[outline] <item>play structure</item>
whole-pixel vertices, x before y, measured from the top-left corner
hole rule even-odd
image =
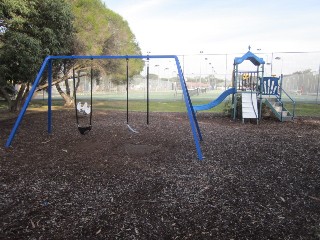
[[[272,76],[268,77],[264,77],[264,65],[265,63],[263,59],[258,57],[249,50],[248,52],[241,57],[235,57],[233,67],[232,87],[223,92],[218,98],[206,104],[193,106],[194,112],[208,110],[220,104],[224,99],[230,95],[232,96],[232,116],[235,120],[240,111],[241,113],[241,117],[243,122],[247,119],[256,119],[257,121],[262,118],[262,106],[264,102],[280,121],[292,121],[294,118],[295,102],[285,91],[282,87],[282,82],[283,76],[277,77]],[[240,65],[245,61],[250,61],[253,65],[253,70],[247,71],[240,70]],[[291,103],[292,107],[292,111],[289,111],[284,105],[283,96],[286,96],[286,101]],[[241,101],[241,111],[238,108],[238,101]]]

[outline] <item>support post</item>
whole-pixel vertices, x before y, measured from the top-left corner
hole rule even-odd
[[[320,66],[319,64],[318,75],[318,79],[317,88],[317,92],[316,103],[318,104],[319,91],[320,79]]]
[[[48,133],[52,133],[52,61],[51,58],[48,62]]]
[[[238,73],[238,65],[234,63],[235,64],[234,67],[234,73],[233,71],[234,79],[234,86],[236,90],[236,93],[233,94],[233,120],[237,119],[236,118],[237,104],[237,89]]]
[[[177,57],[175,55],[175,59],[181,86],[183,91],[183,94],[186,106],[189,119],[194,140],[196,147],[198,158],[200,160],[204,159],[203,158],[199,138],[197,132],[196,125],[194,115],[192,112],[193,110],[191,104],[192,104],[189,100],[189,99],[186,86],[181,67],[180,63]]]
[[[12,130],[11,131],[8,139],[7,140],[5,147],[9,147],[10,146],[12,141],[25,113],[27,108],[38,85],[42,75],[44,71],[48,61],[50,60],[50,56],[46,58],[41,67],[34,82],[26,100],[20,112]]]
[[[149,58],[147,58],[147,126],[149,123]]]
[[[283,78],[283,74],[281,74],[280,79],[280,91],[279,95],[280,97],[280,101],[282,98],[282,88]]]
[[[127,109],[126,108],[127,125],[129,122],[129,98],[128,100],[129,96],[129,68],[128,63],[129,59],[127,57],[126,59],[126,73],[127,89],[127,95],[126,93],[127,98],[126,101],[127,99],[126,103]]]
[[[263,90],[263,86],[264,70],[264,63],[262,66],[262,72],[260,80],[260,88],[258,92],[259,94],[260,103],[259,114],[259,120],[263,119],[262,118],[262,104],[263,98],[262,94]]]

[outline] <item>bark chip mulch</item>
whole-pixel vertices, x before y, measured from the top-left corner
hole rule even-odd
[[[130,112],[129,125],[139,133],[134,133],[126,126],[126,112],[95,111],[93,115],[93,128],[87,135],[80,135],[75,124],[74,110],[53,111],[53,134],[47,134],[47,113],[30,113],[25,116],[10,149],[4,147],[15,119],[3,120],[0,124],[0,239],[320,239],[320,118],[299,118],[293,122],[282,123],[271,119],[263,119],[259,125],[250,122],[232,121],[227,117],[205,113],[197,114],[204,141],[201,144],[205,160],[198,161],[187,113],[150,113],[150,124],[146,125],[146,113]],[[89,117],[82,116],[79,121],[85,125]]]

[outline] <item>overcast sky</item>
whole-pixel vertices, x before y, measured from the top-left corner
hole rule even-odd
[[[261,49],[265,52],[290,51],[313,51],[320,50],[320,0],[270,0],[266,1],[236,0],[203,0],[199,1],[181,0],[104,0],[107,7],[120,14],[129,24],[144,54],[149,50],[153,54],[193,54],[202,51],[206,53],[235,53],[247,51],[249,43],[255,49]]]
[[[296,56],[279,55],[283,61],[273,65],[279,75],[283,65],[283,72],[291,72],[310,68],[317,71],[320,61],[320,0],[267,0],[263,1],[241,0],[132,0],[103,0],[107,7],[119,14],[128,22],[131,29],[135,35],[143,54],[149,52],[153,55],[160,54],[180,55],[197,54],[201,51],[205,54],[221,54],[244,53],[248,51],[248,46],[251,45],[253,53],[261,53],[261,57],[267,62],[276,57],[264,53],[312,51],[319,52],[310,56],[300,54]],[[228,63],[223,59],[212,56],[209,60],[215,67],[216,72],[231,72],[233,57],[228,57]],[[192,61],[185,58],[186,72],[197,74],[204,69],[204,60],[193,56]],[[270,64],[266,70],[271,71]]]

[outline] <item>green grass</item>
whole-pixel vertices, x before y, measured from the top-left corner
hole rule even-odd
[[[153,100],[149,102],[149,110],[152,112],[186,112],[186,107],[184,101],[169,101],[157,100]],[[111,110],[126,111],[127,106],[127,102],[123,100],[94,100],[93,105],[94,109],[103,110]],[[142,112],[147,111],[147,102],[144,100],[129,100],[129,111],[140,111]],[[30,105],[29,109],[34,110],[38,109],[47,110],[47,102],[38,101],[32,101]],[[63,102],[60,100],[54,100],[52,104],[55,109],[63,109]],[[217,107],[208,111],[212,112],[223,112],[223,103]],[[195,104],[200,104],[207,103],[205,100],[200,102],[196,102]]]
[[[149,105],[149,110],[152,112],[186,112],[185,102],[180,99],[167,101],[169,100],[160,99],[158,100],[150,100]],[[307,103],[297,102],[295,110],[295,116],[301,116],[320,117],[320,104],[311,103]],[[93,103],[94,109],[103,110],[111,110],[126,111],[126,106],[127,102],[124,100],[94,100]],[[136,111],[147,112],[147,104],[146,100],[129,100],[129,111]],[[31,102],[28,108],[29,110],[38,111],[47,111],[47,101],[38,99]],[[63,101],[60,99],[54,99],[52,102],[53,109],[64,109],[63,105]],[[212,109],[205,112],[223,113],[224,107],[224,102],[216,107]],[[210,100],[199,99],[194,99],[192,104],[196,105],[208,103]],[[0,101],[0,105],[1,115],[6,115],[6,105],[4,101]],[[292,112],[292,107],[288,103],[287,109]]]
[[[295,115],[298,116],[307,116],[316,117],[320,117],[320,104],[304,103],[297,103],[296,106],[295,111]]]

